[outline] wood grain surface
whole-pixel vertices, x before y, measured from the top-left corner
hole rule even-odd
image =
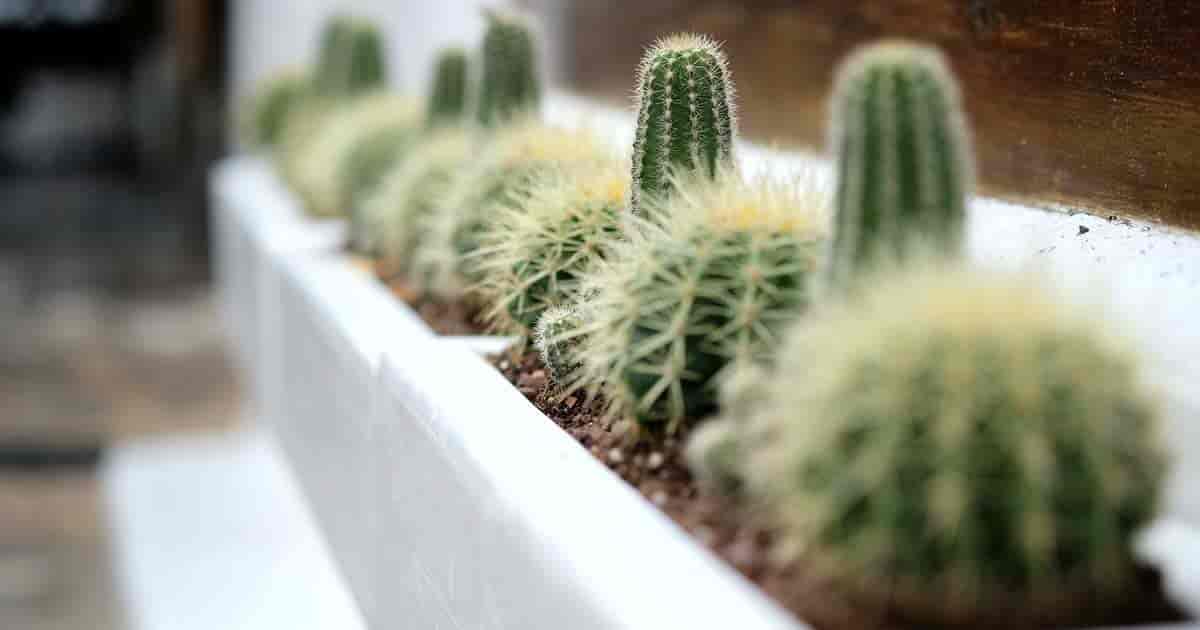
[[[856,45],[886,37],[902,37],[933,43],[942,48],[961,81],[980,166],[981,192],[1028,203],[1079,207],[1100,215],[1136,216],[1194,229],[1200,228],[1200,1],[1177,0],[568,0],[568,76],[579,92],[611,99],[627,99],[633,84],[633,70],[644,47],[658,36],[681,30],[703,31],[725,42],[740,95],[743,133],[753,139],[785,145],[822,146],[826,127],[826,102],[837,62]]]

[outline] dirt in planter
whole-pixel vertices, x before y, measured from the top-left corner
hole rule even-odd
[[[821,630],[843,630],[929,628],[929,624],[911,624],[889,607],[870,607],[844,597],[831,583],[817,578],[799,560],[784,564],[774,559],[775,538],[750,509],[725,496],[708,492],[696,483],[687,468],[681,451],[687,434],[656,440],[633,441],[627,435],[612,429],[601,413],[602,401],[587,401],[576,395],[560,401],[549,386],[546,370],[534,351],[515,358],[503,353],[489,358],[493,364],[532,403],[596,457],[703,544],[761,588],[768,596],[809,624]],[[1172,622],[1186,618],[1166,600],[1157,573],[1147,569],[1140,577],[1140,592],[1126,604],[1095,619],[1076,619],[1080,625],[1125,625]],[[973,623],[970,628],[1034,628],[1029,621],[1009,618],[992,625]]]
[[[484,334],[488,327],[482,322],[480,309],[464,300],[443,300],[421,295],[413,289],[405,277],[399,276],[385,277],[377,268],[374,261],[360,255],[356,255],[352,255],[352,264],[375,276],[379,281],[385,284],[396,297],[413,308],[423,321],[439,335],[473,335]]]

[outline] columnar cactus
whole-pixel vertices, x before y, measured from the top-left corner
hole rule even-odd
[[[454,175],[469,162],[474,145],[468,132],[460,127],[447,127],[434,132],[423,142],[419,151],[415,151],[394,169],[389,172],[363,205],[365,228],[361,247],[378,254],[380,270],[387,275],[413,272],[413,259],[418,245],[426,239],[431,216],[439,209],[437,203],[449,194]]]
[[[322,30],[314,79],[314,93],[320,96],[333,98],[339,96],[344,80],[347,52],[354,29],[354,19],[345,15],[335,15],[328,20]]]
[[[617,415],[634,417],[644,425],[673,431],[683,419],[697,419],[714,410],[716,376],[730,364],[767,358],[781,326],[804,312],[812,298],[811,284],[818,259],[828,199],[809,178],[790,184],[761,180],[749,183],[722,172],[715,181],[699,174],[677,182],[679,192],[662,205],[647,206],[652,216],[646,221],[630,218],[629,239],[614,242],[614,251],[580,290],[586,293],[581,377],[568,388],[602,389]]]
[[[445,196],[437,202],[437,211],[428,216],[426,237],[420,244],[416,254],[417,278],[417,290],[443,298],[458,298],[465,294],[470,285],[481,280],[470,268],[469,257],[479,246],[479,239],[489,217],[513,201],[512,193],[529,178],[565,164],[603,160],[606,154],[598,139],[590,133],[545,126],[535,121],[515,121],[499,131],[488,142],[485,149],[467,168],[461,169]]]
[[[850,57],[841,67],[833,98],[831,147],[837,154],[838,178],[836,216],[828,282],[835,288],[844,287],[860,269],[902,261],[915,249],[948,255],[958,254],[963,238],[965,207],[972,185],[973,162],[956,85],[940,53],[932,48],[903,43],[885,43],[868,47]]]
[[[659,40],[645,54],[637,72],[636,104],[638,117],[633,153],[630,207],[635,214],[641,213],[644,198],[668,193],[671,186],[671,171],[678,170],[702,172],[712,177],[730,158],[737,125],[733,86],[725,55],[710,38],[692,34],[679,34]]]
[[[480,282],[476,289],[492,307],[485,314],[497,331],[527,337],[531,334],[544,310],[570,300],[585,274],[607,252],[608,244],[619,232],[619,223],[628,190],[627,166],[619,160],[608,160],[570,163],[554,167],[516,187],[512,195],[513,204],[499,206],[485,221],[478,247],[469,259],[469,267]]]
[[[381,92],[372,95],[360,97],[339,110],[337,116],[331,118],[315,132],[295,159],[293,183],[311,213],[321,216],[337,216],[345,214],[350,208],[350,188],[347,176],[352,172],[346,165],[352,155],[370,139],[392,132],[419,129],[421,124],[420,108],[406,97]]]
[[[1056,302],[1028,279],[974,272],[922,270],[884,278],[855,292],[853,304],[831,308],[790,331],[763,400],[743,422],[747,485],[771,506],[782,536],[807,554],[805,563],[866,604],[890,604],[911,620],[924,624],[971,621],[980,626],[1003,620],[1015,627],[1033,627],[1033,622],[1070,623],[1070,615],[1107,603],[1135,580],[1131,543],[1136,531],[1154,516],[1160,493],[1165,458],[1156,433],[1157,405],[1140,384],[1133,360],[1120,343],[1096,331],[1094,312],[1077,312]]]
[[[347,60],[340,92],[344,96],[354,96],[381,88],[387,81],[386,73],[385,48],[381,34],[373,24],[365,21],[356,21],[347,45]]]
[[[455,124],[461,122],[466,107],[468,78],[468,56],[462,48],[450,48],[441,52],[435,65],[434,74],[427,108],[428,126],[435,127],[445,124]]]
[[[538,353],[549,372],[552,382],[558,385],[570,382],[582,365],[578,352],[582,341],[583,321],[577,304],[567,302],[545,310],[537,322],[533,340]]]
[[[478,120],[482,125],[491,126],[502,124],[514,118],[535,113],[540,104],[541,94],[537,46],[534,34],[525,17],[514,14],[487,11],[488,25],[482,45],[482,70],[478,109]]]
[[[311,89],[309,77],[304,73],[296,71],[288,71],[270,77],[258,87],[242,122],[241,133],[246,143],[254,147],[273,148],[279,140],[287,117],[292,109],[308,95]]]

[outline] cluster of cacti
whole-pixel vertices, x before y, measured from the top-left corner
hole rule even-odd
[[[522,15],[487,10],[488,24],[482,47],[482,73],[478,99],[478,121],[487,127],[505,124],[513,120],[537,114],[541,97],[541,80],[539,75],[538,50],[532,28]]]
[[[656,42],[646,53],[639,67],[636,87],[637,127],[633,150],[630,207],[634,213],[640,213],[644,199],[670,192],[672,171],[697,171],[714,177],[719,168],[730,162],[737,121],[734,100],[734,89],[724,54],[712,40],[703,36],[684,34],[667,37]]]
[[[956,86],[939,52],[930,48],[902,43],[885,43],[863,49],[843,64],[833,97],[831,147],[837,154],[838,183],[834,232],[828,281],[833,288],[845,287],[860,270],[901,262],[916,255],[956,255],[962,246],[966,201],[971,189],[972,162]]]
[[[804,312],[813,298],[813,282],[823,239],[827,196],[811,177],[785,183],[761,179],[747,183],[734,173],[722,171],[714,180],[700,174],[674,180],[679,192],[666,200],[647,205],[648,220],[630,219],[628,239],[613,242],[613,255],[590,274],[581,303],[584,336],[579,354],[584,364],[575,387],[602,388],[617,414],[633,416],[643,424],[673,429],[684,419],[701,417],[714,410],[716,378],[730,364],[762,358],[776,341],[780,327]]]
[[[410,155],[394,169],[388,172],[362,207],[364,230],[358,247],[377,254],[379,272],[386,277],[401,274],[414,274],[413,259],[418,246],[426,237],[426,231],[440,200],[448,196],[455,174],[469,162],[474,146],[470,133],[462,127],[447,127],[432,134]],[[418,285],[426,283],[414,278]]]
[[[477,249],[469,256],[468,267],[480,283],[474,289],[490,306],[487,316],[497,331],[527,337],[534,329],[545,310],[568,301],[589,271],[605,255],[609,242],[620,232],[620,221],[629,189],[627,167],[621,160],[608,159],[596,162],[584,161],[555,166],[517,186],[510,197],[512,203],[499,205],[485,218]]]
[[[346,214],[350,209],[352,187],[355,183],[352,175],[361,174],[346,165],[357,155],[358,167],[363,167],[363,157],[387,160],[386,151],[394,149],[392,145],[383,145],[383,156],[373,152],[362,153],[363,149],[375,149],[373,141],[385,136],[394,142],[402,142],[422,127],[420,107],[407,97],[382,91],[360,97],[338,109],[336,115],[329,118],[308,140],[304,148],[292,159],[294,185],[310,212],[319,216],[337,216]]]
[[[461,297],[479,277],[471,272],[469,257],[478,248],[480,236],[488,219],[513,201],[513,193],[528,179],[551,170],[576,163],[596,163],[607,156],[598,139],[588,132],[547,126],[534,120],[513,122],[497,130],[471,164],[460,170],[444,196],[435,202],[436,211],[428,214],[423,229],[424,239],[419,245],[414,258],[417,289],[422,292],[449,298]]]
[[[769,507],[782,535],[804,553],[805,565],[868,603],[893,605],[915,620],[927,622],[1022,618],[1053,619],[1117,593],[1134,577],[1131,539],[1155,512],[1163,470],[1163,457],[1156,439],[1156,406],[1140,384],[1131,358],[1118,343],[1096,331],[1094,313],[1077,312],[1056,302],[1028,278],[959,270],[919,269],[882,276],[860,289],[853,302],[824,310],[793,330],[748,415],[711,431],[736,433],[735,474]]]

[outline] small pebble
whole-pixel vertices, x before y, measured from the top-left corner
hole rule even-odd
[[[1087,233],[1091,230],[1085,226],[1081,225],[1078,226],[1078,231],[1077,235],[1082,235]]]
[[[652,494],[651,499],[653,503],[661,508],[666,505],[669,497],[665,491],[659,490]]]
[[[608,455],[608,459],[610,463],[617,464],[621,463],[624,459],[624,455],[620,448],[614,448],[609,451]]]
[[[655,451],[650,454],[646,464],[649,469],[654,470],[658,469],[663,465],[665,458],[661,452]]]

